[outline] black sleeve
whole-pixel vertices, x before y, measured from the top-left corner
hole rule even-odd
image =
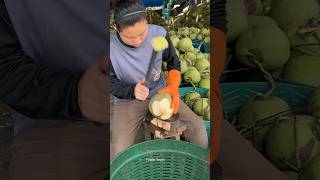
[[[25,55],[21,47],[18,39],[10,20],[3,0],[1,0],[0,3],[0,100],[11,106],[15,110],[29,117],[34,118],[60,119],[61,118],[82,118],[80,110],[77,101],[77,92],[78,82],[81,76],[82,72],[67,72],[63,73],[50,71],[46,66],[37,64],[29,57]]]
[[[130,84],[120,81],[117,77],[115,73],[114,69],[112,65],[112,63],[109,64],[111,64],[110,69],[109,75],[110,79],[111,87],[111,94],[118,98],[123,99],[135,99],[134,90],[135,86],[134,84]]]
[[[178,57],[176,53],[176,51],[171,41],[170,37],[167,32],[166,36],[166,40],[168,41],[169,46],[168,48],[164,50],[163,55],[163,61],[167,62],[167,70],[169,71],[173,69],[175,69],[179,71],[181,71],[180,68],[180,62]]]
[[[227,23],[226,16],[226,0],[211,0],[210,3],[210,24],[211,26],[219,28],[221,30],[226,33],[227,32],[226,23]]]

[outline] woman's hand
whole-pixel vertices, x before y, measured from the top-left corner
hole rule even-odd
[[[148,98],[149,92],[149,88],[148,88],[144,85],[145,81],[144,79],[142,80],[140,80],[136,85],[134,89],[135,98],[138,100],[146,100],[147,96]]]

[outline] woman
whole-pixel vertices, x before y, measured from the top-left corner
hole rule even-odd
[[[208,147],[208,140],[205,128],[202,119],[195,114],[180,100],[179,93],[179,85],[181,77],[180,68],[180,62],[167,32],[160,26],[148,24],[146,16],[145,8],[137,2],[133,1],[120,1],[115,7],[115,20],[117,31],[112,34],[110,38],[110,52],[111,66],[110,70],[111,84],[111,92],[116,98],[112,110],[111,123],[111,161],[118,154],[133,144],[143,121],[144,117],[148,110],[149,98],[158,93],[170,93],[173,99],[171,106],[174,110],[174,113],[179,113],[181,122],[188,127],[184,134],[187,140],[206,148]],[[169,44],[169,48],[159,52],[156,57],[155,65],[152,71],[151,78],[146,80],[144,79],[152,53],[151,39],[158,36],[165,36]],[[168,75],[166,86],[162,77],[161,72],[162,61],[167,62]],[[148,88],[143,84],[148,80]]]

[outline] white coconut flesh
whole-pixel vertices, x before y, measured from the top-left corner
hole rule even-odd
[[[159,101],[157,100],[153,101],[152,105],[152,110],[154,115],[160,117],[160,119],[166,120],[170,118],[173,114],[173,109],[171,108],[171,104],[168,98],[164,98]]]

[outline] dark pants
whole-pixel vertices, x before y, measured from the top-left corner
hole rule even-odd
[[[111,149],[110,160],[114,160],[120,153],[135,143],[137,135],[139,136],[141,130],[144,131],[142,123],[143,123],[144,117],[148,109],[149,100],[144,101],[132,100],[133,101],[121,102],[114,105],[111,111],[111,121],[110,125],[111,131],[111,143],[110,147]],[[198,116],[180,99],[179,117],[180,115],[180,125],[187,125],[187,130],[183,133],[187,140],[204,148],[208,148],[208,139],[206,130],[204,124],[203,120]]]
[[[14,180],[64,180],[100,179],[104,179],[109,176],[108,172],[109,162],[109,127],[106,125],[99,125],[89,122],[78,122],[67,124],[61,127],[35,129],[21,134],[16,137],[9,151],[12,156],[10,170],[10,177]]]

